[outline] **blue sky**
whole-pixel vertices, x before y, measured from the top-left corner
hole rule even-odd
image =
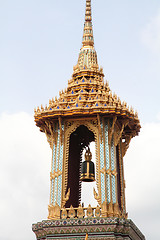
[[[7,166],[14,166],[15,175],[19,176],[19,171],[23,171],[22,160],[30,168],[36,171],[36,163],[39,167],[35,180],[39,178],[45,190],[42,198],[40,188],[37,194],[24,191],[25,200],[29,195],[31,199],[24,202],[32,209],[30,216],[26,215],[26,224],[45,219],[49,195],[47,191],[49,183],[49,172],[50,162],[45,160],[44,168],[44,158],[50,157],[50,150],[45,138],[34,125],[33,121],[34,107],[47,104],[50,98],[58,96],[59,91],[67,86],[67,81],[71,78],[73,66],[76,65],[81,44],[83,29],[85,4],[85,0],[81,1],[30,0],[26,1],[22,0],[0,0],[0,97],[1,147],[1,154],[2,170],[4,179],[9,179],[12,170]],[[134,189],[138,194],[144,191],[139,191],[138,182],[142,183],[140,187],[146,189],[151,185],[146,185],[149,176],[154,180],[156,170],[160,164],[158,160],[160,155],[157,151],[159,139],[158,134],[160,127],[160,96],[159,92],[160,84],[160,0],[154,0],[116,0],[112,1],[104,0],[92,0],[93,28],[94,32],[95,46],[98,56],[99,65],[104,67],[105,78],[109,83],[111,90],[137,110],[143,127],[141,135],[133,140],[127,154],[126,175],[130,189]],[[145,214],[145,207],[141,215],[139,204],[145,206],[138,201],[132,195],[132,191],[128,191],[127,201],[131,216],[140,229],[147,235],[149,240],[159,240],[154,228],[149,232],[149,224],[154,225],[150,220],[143,225],[142,221],[147,218]],[[22,186],[8,180],[0,184],[0,189],[6,192],[3,197],[4,210],[10,209],[9,202],[17,206],[16,210],[22,212],[18,207],[18,199],[11,194],[8,185],[20,193]],[[149,199],[154,206],[150,213],[154,213],[152,218],[156,218],[160,209],[151,199],[160,199],[159,192],[160,182],[159,178],[149,184],[154,184],[155,191],[150,199],[145,191],[140,199]],[[133,155],[136,159],[136,171],[139,163],[140,173],[136,173],[140,180],[133,181],[128,173],[133,169]],[[32,183],[27,183],[27,169],[21,177],[24,181],[24,189],[32,188]],[[30,227],[26,227],[26,239],[35,239]],[[11,240],[2,230],[0,238],[6,240]],[[30,150],[29,158],[32,159],[32,164],[25,155]],[[142,172],[148,173],[145,182]],[[15,219],[15,213],[10,212],[11,218]],[[146,155],[146,150],[151,149],[150,155]],[[1,216],[8,216],[3,209]],[[153,168],[150,172],[150,163],[151,159]],[[28,129],[24,134],[20,134],[24,129]],[[39,154],[39,149],[43,150],[43,154]],[[138,210],[132,211],[135,205]],[[46,170],[42,173],[41,167]],[[36,161],[37,155],[40,160]],[[18,145],[21,149],[20,153]]]

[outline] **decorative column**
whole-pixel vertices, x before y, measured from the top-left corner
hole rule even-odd
[[[63,162],[64,142],[63,138],[64,126],[63,122],[60,119],[60,121],[55,123],[54,126],[54,134],[55,138],[53,142],[52,151],[51,171],[50,176],[50,187],[51,185],[50,193],[50,197],[49,214],[48,218],[54,218],[54,214],[53,214],[55,206],[60,209],[61,205],[62,187],[62,180]],[[59,209],[59,215],[58,215],[60,218],[60,211]]]

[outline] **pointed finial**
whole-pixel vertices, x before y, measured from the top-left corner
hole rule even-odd
[[[86,5],[85,20],[84,27],[83,36],[83,40],[82,42],[83,46],[94,46],[93,32],[92,25],[91,7],[91,0],[86,0]]]
[[[44,108],[42,104],[41,105],[41,110],[44,111]]]
[[[91,0],[86,0],[86,7],[85,18],[84,29],[83,34],[82,47],[79,54],[78,61],[77,65],[74,68],[74,72],[75,74],[80,71],[88,70],[95,71],[99,71],[98,61],[97,58],[97,54],[94,48],[94,44],[93,33],[92,25],[91,6]]]

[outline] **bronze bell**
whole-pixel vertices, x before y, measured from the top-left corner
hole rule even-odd
[[[91,161],[92,157],[92,152],[91,154],[89,146],[87,150],[86,151],[85,156],[85,160],[86,161],[82,162],[81,172],[81,176],[80,180],[86,182],[91,182],[95,181],[95,167],[93,162]]]

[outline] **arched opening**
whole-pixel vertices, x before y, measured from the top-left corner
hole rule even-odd
[[[81,201],[81,185],[80,176],[81,172],[82,154],[85,147],[89,146],[89,144],[95,140],[94,133],[87,128],[86,126],[82,125],[81,125],[70,135],[69,146],[69,150],[68,169],[68,180],[66,193],[70,187],[70,196],[68,201],[66,202],[65,207],[68,208],[72,205],[74,208],[78,207]]]

